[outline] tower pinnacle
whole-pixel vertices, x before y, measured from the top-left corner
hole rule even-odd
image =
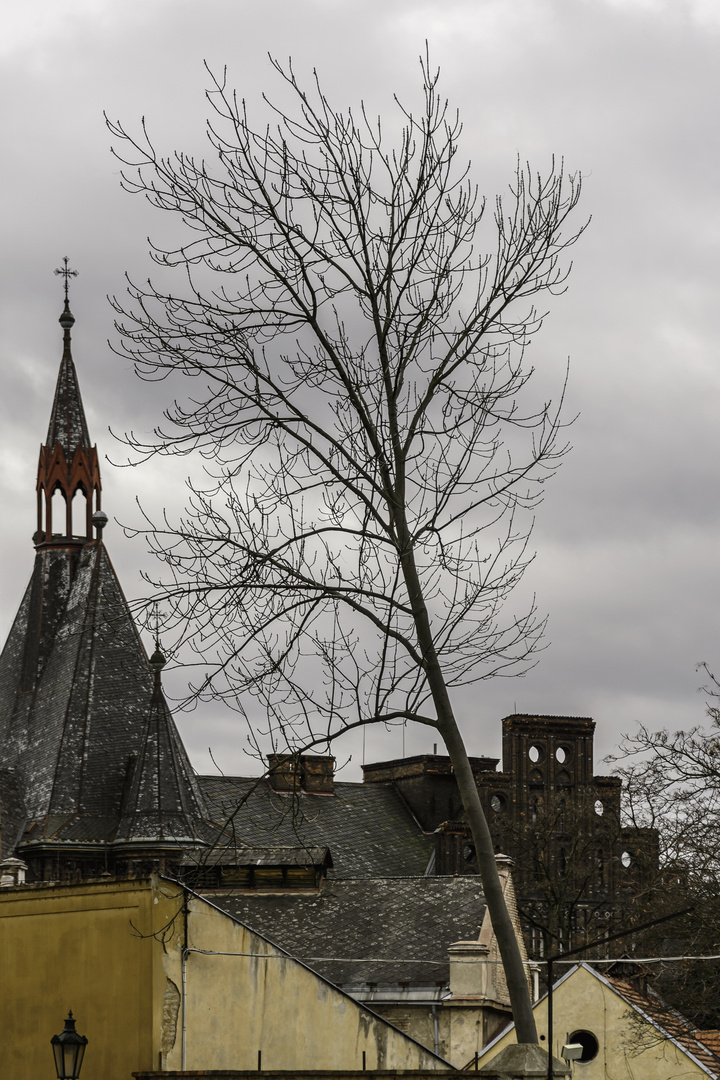
[[[41,447],[37,481],[38,525],[34,539],[36,543],[82,544],[92,540],[93,512],[100,510],[100,479],[97,450],[91,444],[71,350],[71,329],[75,321],[69,308],[68,287],[69,279],[77,275],[77,271],[70,270],[65,256],[63,269],[56,269],[55,273],[64,277],[64,309],[59,321],[63,329],[63,352],[45,445]],[[63,521],[52,519],[53,494],[60,491],[64,504]],[[73,502],[78,491],[85,503],[84,513],[73,516]]]

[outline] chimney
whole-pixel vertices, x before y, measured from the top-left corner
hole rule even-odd
[[[489,962],[490,950],[489,945],[476,941],[459,941],[448,946],[451,1000],[472,998],[495,999],[494,984],[492,977],[492,966]]]
[[[21,860],[10,857],[0,862],[0,888],[6,888],[24,884],[26,872],[28,868],[27,864]]]
[[[302,755],[301,759],[302,767],[302,786],[306,792],[311,793],[332,794],[334,787],[334,770],[335,758],[331,756]]]
[[[302,791],[313,794],[333,794],[335,757],[304,754],[268,754],[268,778],[270,786],[274,791],[288,793]]]
[[[299,755],[285,754],[268,754],[268,780],[271,788],[278,792],[294,792],[300,790],[301,777],[300,760]]]

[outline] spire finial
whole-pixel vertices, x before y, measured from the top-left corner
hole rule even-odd
[[[63,259],[63,267],[54,270],[54,275],[62,275],[64,279],[64,308],[59,320],[64,332],[65,347],[69,350],[70,344],[70,331],[75,321],[70,310],[69,303],[69,278],[78,276],[78,271],[69,269],[69,260],[66,255]]]
[[[149,660],[149,664],[154,673],[155,686],[159,689],[160,683],[160,674],[167,661],[161,649],[160,636],[160,624],[158,606],[156,601],[154,607],[155,633],[155,651]]]
[[[64,278],[64,291],[65,305],[68,306],[69,302],[69,278],[78,276],[78,271],[69,269],[68,265],[69,259],[66,255],[63,259],[63,268],[58,268],[54,270],[54,275],[62,275]]]

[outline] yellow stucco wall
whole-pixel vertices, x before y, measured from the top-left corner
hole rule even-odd
[[[11,1047],[5,1058],[6,1073],[15,1080],[53,1077],[50,1036],[61,1031],[69,1007],[76,1015],[78,1031],[89,1038],[82,1080],[128,1080],[134,1070],[181,1069],[184,1020],[187,1069],[256,1069],[259,1049],[264,1069],[361,1069],[364,1050],[367,1069],[444,1069],[442,1061],[271,945],[197,897],[190,897],[186,912],[181,890],[171,882],[156,880],[0,890],[0,1014]],[[185,977],[186,995],[183,999],[182,949],[188,943]]]
[[[187,1005],[186,1069],[216,1068],[256,1069],[258,1050],[262,1052],[262,1069],[308,1068],[327,1069],[362,1069],[364,1050],[367,1069],[398,1069],[443,1068],[443,1064],[431,1053],[327,983],[250,930],[232,921],[200,898],[190,898],[188,921],[188,945],[192,950],[188,956],[186,973]],[[177,948],[165,955],[165,974],[176,984],[181,975]],[[167,1059],[167,1068],[180,1068],[181,1048],[179,1037]],[[213,1065],[207,1064],[211,1052]]]
[[[682,1078],[708,1077],[706,1073],[685,1053],[668,1040],[661,1040],[652,1025],[643,1021],[614,991],[584,967],[580,967],[555,989],[553,997],[553,1054],[558,1057],[569,1033],[579,1030],[591,1031],[598,1040],[599,1050],[593,1062],[573,1062],[573,1080],[678,1080]],[[535,1007],[535,1019],[542,1047],[547,1048],[547,999],[543,998]],[[516,1042],[514,1029],[489,1048],[480,1058],[480,1067],[484,1066],[509,1043]]]
[[[131,923],[142,933],[151,929],[152,896],[149,888],[139,888],[135,882],[97,886],[0,890],[0,1009],[6,1041],[4,1073],[15,1080],[52,1078],[54,1074],[50,1037],[61,1032],[69,1009],[73,1009],[79,1032],[90,1038],[83,1074],[89,1080],[128,1080],[133,1069],[153,1067],[151,1018],[153,940],[136,936]]]

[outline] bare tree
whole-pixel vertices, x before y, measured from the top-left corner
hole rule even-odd
[[[188,241],[172,250],[150,249],[161,270],[182,269],[181,292],[130,283],[127,307],[116,301],[122,354],[131,357],[143,379],[194,378],[191,396],[171,403],[152,441],[130,440],[141,455],[199,453],[205,457],[207,481],[190,487],[189,508],[179,524],[147,522],[154,546],[170,573],[163,590],[178,627],[206,667],[198,692],[252,705],[265,717],[255,735],[290,753],[324,744],[358,725],[414,721],[437,729],[451,757],[476,847],[484,889],[507,975],[519,1042],[537,1041],[526,977],[499,883],[490,836],[451,699],[453,689],[495,674],[521,673],[531,661],[545,625],[535,609],[503,615],[504,603],[531,561],[528,543],[533,509],[565,450],[558,409],[536,390],[525,349],[544,319],[536,300],[563,290],[569,268],[562,258],[583,230],[563,231],[580,195],[580,182],[554,163],[545,176],[519,165],[507,195],[488,209],[457,155],[462,125],[448,107],[425,60],[423,108],[416,114],[397,103],[400,131],[389,144],[377,120],[332,108],[317,82],[306,92],[290,67],[274,66],[292,103],[284,109],[271,105],[274,126],[252,128],[244,104],[211,72],[208,161],[179,153],[163,158],[144,130],[135,138],[119,122],[108,125],[120,144],[125,187],[179,218]]]
[[[720,953],[717,929],[720,916],[720,854],[717,841],[720,816],[720,684],[705,664],[708,724],[674,732],[664,729],[655,732],[641,725],[633,735],[623,737],[618,755],[608,760],[623,763],[616,771],[623,778],[625,823],[658,831],[660,867],[653,886],[640,900],[655,913],[694,904],[694,910],[683,919],[643,935],[641,947],[647,955],[714,956]],[[664,996],[703,1028],[717,1028],[720,1018],[716,1003],[720,989],[720,962],[691,960],[666,964],[657,983]]]

